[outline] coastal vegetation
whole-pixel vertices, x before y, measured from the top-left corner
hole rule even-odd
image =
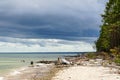
[[[62,68],[59,68],[55,67],[53,68],[47,72],[46,71],[46,75],[41,77],[42,78],[38,78],[35,76],[30,80],[52,80],[52,79],[58,71],[62,70]],[[36,75],[37,75],[37,74],[36,73]]]
[[[109,0],[106,4],[106,6],[105,11],[103,15],[101,15],[103,19],[102,22],[104,23],[99,27],[101,28],[100,35],[96,43],[96,47],[98,52],[102,52],[106,53],[103,55],[107,55],[107,56],[111,58],[109,59],[113,58],[111,59],[119,65],[120,65],[120,1],[118,0]]]
[[[86,57],[90,59],[95,59],[97,55],[95,54],[97,53],[88,53],[87,52]]]

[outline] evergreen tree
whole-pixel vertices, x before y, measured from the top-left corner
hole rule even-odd
[[[105,12],[103,16],[102,14],[103,19],[102,21],[103,23],[101,27],[100,36],[96,43],[97,50],[100,51],[108,51],[112,48],[116,47],[120,47],[120,1],[118,0],[109,0],[109,2],[107,2]]]

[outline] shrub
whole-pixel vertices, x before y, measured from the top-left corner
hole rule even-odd
[[[117,55],[114,61],[116,64],[120,66],[120,54],[118,55]]]
[[[94,53],[88,53],[86,56],[87,58],[94,59],[96,58],[96,54]]]

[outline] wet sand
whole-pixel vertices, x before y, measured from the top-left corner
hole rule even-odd
[[[46,73],[48,72],[53,68],[53,64],[37,64],[37,66],[31,67],[24,67],[17,70],[15,70],[7,75],[5,75],[3,79],[1,76],[0,80],[31,80],[32,78],[32,80],[40,78],[48,74]]]

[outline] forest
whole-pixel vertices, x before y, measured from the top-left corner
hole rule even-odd
[[[104,12],[105,13],[101,15],[102,17],[102,25],[100,26],[101,30],[100,31],[100,35],[97,41],[96,40],[96,44],[97,52],[105,52],[114,59],[115,62],[120,63],[120,0],[110,0],[106,3],[106,7]]]
[[[107,2],[105,11],[103,15],[102,14],[103,21],[102,19],[103,24],[99,27],[101,27],[100,36],[98,40],[97,41],[96,46],[98,51],[110,51],[108,50],[112,49],[116,47],[119,48],[120,46],[120,1],[118,0],[109,0],[109,2]]]

